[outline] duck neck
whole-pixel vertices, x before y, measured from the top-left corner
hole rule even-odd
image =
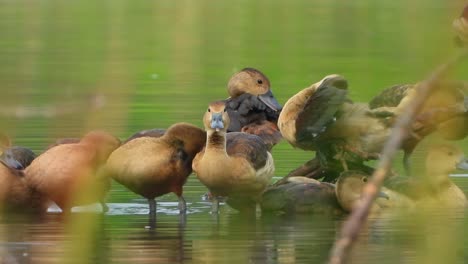
[[[207,132],[206,151],[211,152],[211,151],[220,152],[226,152],[226,132],[224,131],[216,131],[212,130]]]

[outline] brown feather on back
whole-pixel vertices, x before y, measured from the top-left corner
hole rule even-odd
[[[257,170],[265,166],[268,157],[267,153],[268,149],[260,137],[240,132],[233,132],[227,133],[226,140],[226,150],[229,156],[242,156],[251,163],[253,167]]]

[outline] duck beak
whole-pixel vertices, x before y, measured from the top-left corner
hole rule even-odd
[[[274,96],[271,90],[263,94],[259,95],[258,94],[258,99],[266,105],[271,109],[275,111],[281,111],[282,109],[282,107],[278,102]]]
[[[23,170],[24,168],[22,164],[20,162],[13,158],[13,156],[10,150],[5,150],[0,156],[0,162],[2,163],[9,168],[15,169],[18,170]]]
[[[217,131],[224,128],[224,126],[222,118],[222,113],[213,113],[211,117],[211,128],[216,130]]]
[[[381,191],[377,194],[377,198],[384,198],[388,200],[391,198],[385,193],[386,192]]]
[[[464,158],[463,157],[457,165],[457,169],[464,170],[468,170],[468,160],[467,160]]]

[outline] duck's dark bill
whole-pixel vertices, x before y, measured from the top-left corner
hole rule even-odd
[[[20,170],[24,169],[23,165],[20,162],[13,158],[13,155],[10,150],[7,150],[1,154],[0,157],[0,162],[4,164],[6,166],[13,169]]]
[[[258,96],[259,100],[261,101],[270,108],[275,111],[281,111],[282,107],[278,102],[271,91],[270,89],[267,93],[262,94]]]
[[[462,159],[457,165],[457,169],[464,170],[468,170],[468,160],[464,159]]]

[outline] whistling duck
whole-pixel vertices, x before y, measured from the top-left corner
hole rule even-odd
[[[270,86],[270,82],[266,76],[258,70],[253,68],[245,68],[233,75],[228,82],[228,92],[230,97],[226,101],[226,106],[231,122],[227,130],[229,132],[244,132],[260,136],[268,145],[271,148],[282,139],[281,134],[277,127],[277,120],[282,107],[277,101],[272,92]]]
[[[31,212],[42,213],[46,211],[47,207],[46,199],[44,199],[28,186],[27,181],[26,183],[22,169],[28,166],[35,156],[31,150],[23,147],[11,147],[9,139],[6,135],[0,134],[0,206],[5,213],[5,211],[22,212]]]
[[[425,173],[416,177],[421,184],[420,188],[417,190],[423,193],[418,201],[418,204],[427,205],[434,205],[452,208],[464,208],[467,204],[466,196],[462,190],[450,180],[449,175],[458,169],[464,170],[468,170],[468,161],[465,157],[461,149],[455,146],[447,144],[441,144],[430,147],[425,162]]]
[[[455,39],[456,44],[461,47],[466,47],[468,43],[468,5],[466,5],[460,16],[453,21],[453,27],[457,35]]]
[[[364,185],[368,182],[369,175],[359,171],[348,170],[342,173],[339,177],[336,184],[336,196],[339,203],[344,210],[350,213],[352,210],[361,199],[362,192]],[[372,211],[377,212],[381,209],[386,208],[412,208],[415,202],[403,194],[402,194],[384,187],[382,187],[373,206]]]
[[[50,148],[36,158],[25,171],[26,179],[29,185],[37,191],[56,203],[64,212],[68,213],[73,206],[100,201],[104,209],[106,208],[103,200],[106,193],[110,186],[110,179],[102,176],[98,171],[106,161],[111,152],[120,145],[120,140],[113,136],[103,131],[92,131],[87,134],[77,143],[69,143],[56,145]]]
[[[106,165],[106,172],[110,174],[115,180],[125,186],[132,191],[146,198],[149,204],[149,226],[154,228],[156,219],[156,197],[172,192],[176,194],[179,198],[179,207],[180,213],[185,213],[186,207],[185,201],[182,195],[183,191],[183,186],[192,171],[191,163],[194,157],[205,146],[206,135],[203,130],[193,125],[186,123],[176,123],[166,130],[163,136],[159,137],[146,136],[134,138],[122,145],[111,154]]]
[[[404,164],[406,172],[409,172],[409,157],[420,140],[431,133],[435,131],[444,138],[450,140],[459,140],[465,138],[468,134],[468,97],[465,96],[464,91],[468,89],[465,82],[445,81],[438,81],[438,89],[434,89],[426,101],[416,115],[415,119],[410,129],[410,136],[403,141],[402,149],[404,150]],[[395,85],[384,90],[369,102],[369,107],[374,115],[383,117],[386,116],[390,123],[403,113],[414,97],[418,96],[416,88],[419,84],[412,85],[406,84],[404,85]]]
[[[255,209],[261,195],[269,183],[274,173],[274,162],[266,144],[258,136],[241,132],[236,132],[226,133],[230,123],[230,119],[226,109],[226,105],[224,101],[217,101],[211,103],[204,115],[203,120],[204,126],[207,133],[206,145],[203,151],[197,154],[192,164],[192,167],[199,180],[210,190],[212,199],[212,213],[218,213],[218,196],[232,198],[237,201],[241,201],[242,209],[235,207],[242,211],[246,209],[250,210]]]
[[[335,193],[335,184],[324,182],[320,182],[316,180],[300,176],[289,177],[285,183],[278,185],[269,186],[262,195],[261,204],[262,211],[288,214],[301,213],[324,213],[334,215],[338,215],[344,213],[337,200]]]
[[[347,81],[341,75],[328,75],[320,81],[304,89],[289,99],[284,106],[278,121],[278,126],[284,138],[293,146],[306,150],[315,150],[320,161],[324,165],[331,160],[340,160],[344,169],[348,170],[347,161],[359,161],[378,158],[380,152],[390,133],[389,125],[381,118],[371,115],[366,104],[353,103],[347,97]]]

